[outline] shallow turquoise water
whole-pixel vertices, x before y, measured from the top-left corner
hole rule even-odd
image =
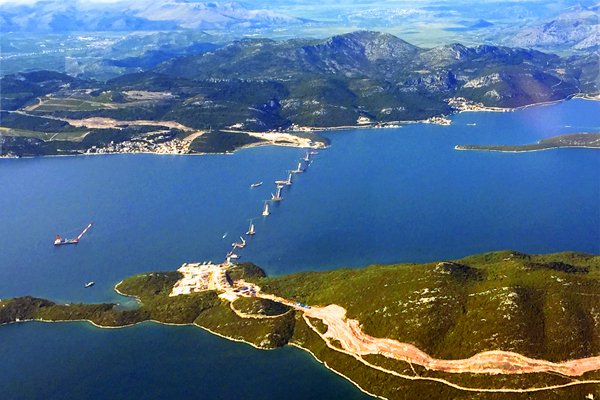
[[[333,145],[315,156],[306,173],[294,177],[294,185],[283,190],[283,202],[273,205],[270,217],[260,217],[263,203],[275,189],[273,180],[286,178],[286,170],[295,168],[304,153],[301,149],[266,147],[243,150],[231,155],[188,156],[123,155],[0,160],[0,244],[0,299],[30,294],[60,301],[98,302],[123,300],[111,288],[122,279],[135,273],[177,269],[182,263],[207,260],[222,262],[232,242],[247,230],[250,217],[255,221],[257,233],[239,253],[243,260],[253,261],[273,276],[301,270],[325,270],[342,267],[361,267],[373,263],[420,262],[457,258],[476,253],[505,249],[534,253],[565,251],[600,252],[600,151],[589,149],[561,149],[519,154],[455,151],[456,144],[499,144],[531,143],[557,134],[600,131],[600,115],[597,102],[575,100],[551,106],[533,108],[511,113],[464,113],[453,117],[453,126],[415,124],[396,129],[338,131],[326,133]],[[87,375],[71,379],[68,373],[51,365],[70,363],[84,370],[101,364],[100,351],[83,358],[71,355],[84,351],[84,342],[99,340],[110,355],[130,360],[120,366],[167,384],[185,372],[189,354],[167,351],[146,364],[146,335],[170,336],[169,327],[140,326],[107,333],[84,324],[27,324],[0,328],[2,348],[0,372],[0,389],[15,396],[24,390],[10,372],[11,365],[19,365],[20,371],[43,369],[50,379],[60,382],[54,392],[45,392],[48,383],[35,384],[24,398],[36,398],[40,392],[58,399],[63,387],[86,385]],[[242,345],[219,342],[218,348],[233,354],[246,350],[250,355],[232,371],[250,381],[260,378],[252,370],[268,357],[314,371],[326,371],[316,363],[310,364],[305,353],[291,348],[266,354]],[[209,335],[191,328],[173,328],[173,340],[183,347],[194,344],[209,362],[193,366],[201,371],[214,363],[214,373],[222,372]],[[113,368],[108,364],[98,370],[97,390],[87,398],[98,398],[109,390],[147,397],[123,381],[111,384]],[[76,246],[52,246],[56,233],[72,238],[91,221],[95,224]],[[26,357],[19,356],[37,341],[54,343],[57,350],[52,358],[33,353]],[[263,398],[281,398],[278,386],[254,384]],[[207,389],[206,398],[233,398],[234,393],[221,396],[217,385]],[[335,375],[323,372],[328,385],[342,385]],[[82,287],[89,280],[97,282],[90,290]],[[250,183],[264,181],[264,185],[250,190]],[[308,381],[306,390],[318,390]],[[129,345],[111,348],[116,342]],[[362,395],[350,386],[349,392]]]

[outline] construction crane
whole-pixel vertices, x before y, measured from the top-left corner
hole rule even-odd
[[[93,222],[92,222],[74,239],[62,239],[58,234],[56,237],[53,245],[75,244],[78,243],[79,240],[93,224]]]

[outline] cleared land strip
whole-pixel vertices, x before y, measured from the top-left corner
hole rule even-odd
[[[158,125],[174,129],[179,129],[185,131],[194,131],[194,129],[173,121],[158,121],[144,120],[120,121],[109,118],[97,117],[90,118],[82,119],[55,118],[68,123],[73,126],[80,127],[86,127],[92,129],[99,129],[114,128],[124,125],[155,126]]]
[[[427,369],[453,373],[510,374],[539,373],[552,372],[567,376],[580,376],[586,372],[593,371],[600,369],[600,356],[558,363],[541,360],[532,359],[516,353],[498,350],[479,353],[467,359],[459,360],[444,360],[434,359],[414,346],[389,339],[375,338],[366,334],[359,329],[359,321],[345,318],[346,311],[338,305],[330,305],[326,307],[314,307],[304,312],[309,317],[320,319],[329,327],[327,331],[322,337],[339,340],[342,344],[344,350],[357,355],[378,354],[387,357],[421,365]]]
[[[36,117],[62,121],[66,122],[75,127],[82,127],[90,129],[103,129],[118,128],[125,125],[148,126],[162,126],[189,132],[195,132],[193,135],[197,134],[198,136],[203,133],[202,131],[196,132],[197,130],[174,121],[133,120],[129,121],[116,120],[111,118],[101,117],[93,117],[81,119],[74,119],[50,116],[48,115],[36,115]],[[23,111],[9,111],[16,114],[27,115],[31,115]],[[191,135],[186,138],[187,140]]]
[[[311,323],[307,315],[305,313],[303,317],[308,326],[321,337],[329,348],[334,350],[351,356],[360,362],[369,367],[385,373],[405,379],[416,381],[418,380],[439,382],[459,390],[473,392],[496,393],[520,393],[537,392],[547,390],[559,389],[582,384],[600,384],[600,380],[574,381],[560,385],[554,385],[542,387],[520,389],[508,388],[481,388],[467,387],[456,384],[441,378],[427,377],[418,376],[411,364],[411,367],[415,373],[414,376],[402,374],[370,363],[364,359],[361,355],[333,346],[330,339],[326,336],[320,333]]]
[[[478,388],[462,386],[441,378],[405,375],[373,364],[365,360],[362,356],[373,354],[410,363],[420,365],[428,369],[450,373],[507,374],[546,373],[556,373],[566,376],[579,376],[586,372],[600,370],[600,356],[560,363],[531,359],[516,353],[503,351],[492,351],[480,353],[470,358],[462,360],[440,360],[432,358],[415,346],[390,339],[373,338],[360,330],[358,320],[346,319],[346,310],[340,306],[335,304],[323,307],[302,308],[285,299],[269,294],[263,294],[258,290],[256,296],[280,302],[304,312],[303,317],[308,326],[325,341],[326,345],[331,349],[351,356],[369,367],[391,375],[410,380],[423,380],[439,382],[459,390],[475,392],[518,393],[536,392],[563,388],[583,384],[600,384],[600,380],[577,380],[564,384],[520,389],[510,388]],[[320,319],[328,328],[324,335],[311,324],[310,318]],[[340,341],[342,348],[336,347],[331,343],[335,340]]]

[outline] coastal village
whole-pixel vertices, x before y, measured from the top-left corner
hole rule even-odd
[[[188,134],[175,137],[169,135],[170,130],[159,130],[138,135],[128,140],[118,142],[112,141],[105,145],[94,145],[85,149],[57,149],[58,155],[128,154],[137,153],[160,154],[202,154],[193,150],[192,142],[197,138],[210,132],[210,130],[197,130],[173,121],[160,121],[140,120],[122,121],[104,117],[93,117],[80,119],[66,118],[44,115],[35,117],[65,122],[74,127],[92,129],[114,129],[119,130],[129,126],[159,126],[172,130],[178,130]],[[285,129],[278,128],[263,132],[247,131],[243,123],[236,123],[221,132],[248,135],[261,141],[244,145],[239,148],[271,145],[318,149],[328,147],[325,143],[312,140],[304,135],[307,132],[317,132],[329,129],[337,130],[359,128],[395,128],[404,124],[417,123],[425,123],[443,125],[450,125],[452,121],[445,116],[436,116],[417,121],[395,121],[381,122],[365,116],[359,116],[355,125],[328,127],[300,126],[293,124]],[[470,102],[463,98],[453,98],[448,100],[449,105],[460,111],[492,110],[482,105]],[[31,112],[55,99],[50,96],[46,98],[38,98],[38,103],[34,105],[25,107],[12,113],[28,116]],[[144,100],[167,95],[169,93],[155,92],[139,92],[145,96]],[[0,158],[18,158],[19,156],[10,151],[0,154]],[[3,128],[3,133],[8,136],[14,136],[8,128]],[[128,92],[138,101],[137,92]],[[89,133],[83,133],[77,140],[84,138]]]
[[[164,143],[157,144],[147,140],[135,140],[116,143],[112,142],[107,146],[103,147],[99,147],[93,146],[86,150],[84,154],[110,154],[133,153],[171,154],[184,154],[188,153],[191,141],[188,141],[175,138]]]
[[[145,138],[139,138],[118,143],[112,142],[103,147],[93,146],[81,154],[112,154],[135,153],[168,154],[190,154],[190,146],[193,140],[198,137],[203,135],[206,131],[197,131],[182,139],[176,138],[163,141],[165,138],[160,136],[153,140]],[[260,139],[262,142],[245,146],[248,147],[259,145],[270,145],[285,146],[305,148],[325,148],[324,143],[318,142],[314,142],[307,138],[302,137],[286,132],[273,131],[265,132],[250,132],[235,130],[225,130],[225,132],[236,133],[244,133],[250,136]]]

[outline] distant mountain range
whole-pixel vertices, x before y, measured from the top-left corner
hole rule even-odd
[[[471,47],[455,44],[422,49],[390,34],[368,31],[360,31],[321,40],[301,39],[282,41],[266,39],[243,39],[201,54],[184,55],[162,63],[144,72],[120,76],[105,83],[78,83],[115,91],[148,90],[173,92],[177,95],[168,107],[161,109],[165,116],[192,127],[224,127],[240,123],[247,129],[264,130],[284,127],[294,124],[309,126],[355,125],[361,116],[374,121],[418,120],[452,112],[447,99],[460,97],[492,107],[515,107],[563,99],[575,94],[597,92],[599,54],[595,53],[567,58],[532,50],[486,45]],[[33,100],[52,85],[46,83],[37,89],[37,82],[30,88],[22,88],[29,81],[19,74],[3,78],[3,109],[15,109]],[[243,110],[243,120],[232,120],[237,112]],[[86,114],[111,114],[110,109]],[[119,109],[120,119],[127,109]],[[29,92],[33,97],[20,97]]]
[[[0,6],[0,32],[45,33],[165,31],[183,30],[204,31],[218,31],[237,38],[247,35],[291,38],[300,36],[325,37],[330,32],[347,32],[358,29],[376,30],[384,27],[389,32],[399,32],[427,46],[459,40],[474,43],[500,44],[512,47],[537,48],[553,51],[592,50],[600,45],[599,5],[580,5],[569,7],[551,16],[552,11],[536,2],[498,4],[487,2],[471,4],[459,1],[455,4],[439,6],[425,1],[420,7],[392,7],[386,3],[360,2],[354,5],[341,2],[326,2],[315,9],[315,13],[303,10],[302,2],[280,2],[269,4],[256,1],[242,2],[197,2],[190,0],[126,0],[112,3],[77,0],[46,0],[31,4],[5,3]],[[432,39],[428,42],[423,36],[430,32],[434,38],[442,30],[455,39]],[[10,43],[3,42],[3,53],[17,50]],[[287,14],[310,16],[313,20],[295,17]],[[315,23],[322,29],[315,30]],[[305,4],[314,6],[312,1]],[[572,0],[563,3],[573,4]]]
[[[533,50],[492,46],[467,47],[460,44],[439,46],[432,49],[422,49],[389,34],[367,31],[360,31],[323,40],[294,40],[281,42],[265,39],[248,39],[234,42],[213,52],[182,57],[158,65],[152,72],[188,79],[224,78],[278,80],[290,87],[302,83],[303,91],[311,91],[323,84],[318,98],[335,96],[349,90],[345,103],[354,98],[369,99],[369,103],[387,104],[393,107],[405,107],[417,99],[422,98],[421,106],[432,103],[432,98],[460,96],[492,106],[509,107],[554,100],[579,91],[595,91],[598,54],[567,59]],[[376,119],[385,118],[381,110],[371,110]],[[403,113],[392,112],[400,119],[404,119]]]
[[[255,28],[283,24],[287,25],[302,24],[304,20],[268,10],[249,9],[235,2],[202,3],[173,0],[158,2],[121,2],[114,4],[77,2],[62,0],[58,1],[41,1],[31,5],[7,4],[0,6],[0,32],[61,32],[78,31],[140,31],[167,30],[187,28],[192,29],[226,29],[238,26],[246,28]]]
[[[505,37],[499,37],[499,41],[508,45],[521,47],[556,48],[567,46],[576,49],[594,49],[600,47],[600,6],[597,5],[592,7],[578,6],[570,7],[564,10],[554,18],[547,20],[542,23],[535,23],[535,25],[523,27],[512,34],[501,33],[499,34]]]

